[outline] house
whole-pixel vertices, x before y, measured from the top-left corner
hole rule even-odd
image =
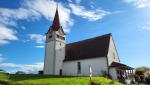
[[[133,72],[128,72],[127,74],[127,70],[131,70],[134,69],[124,64],[121,64],[120,61],[115,44],[111,33],[96,37],[80,41],[68,44],[66,44],[66,36],[61,25],[60,26],[58,10],[57,8],[56,11],[52,26],[51,26],[46,34],[46,42],[45,51],[44,70],[44,74],[47,75],[56,75],[75,76],[88,76],[89,74],[89,65],[91,66],[92,70],[92,75],[95,76],[101,76],[105,72],[111,76],[112,76],[112,79],[116,80],[119,78],[123,77],[123,75],[132,73]]]

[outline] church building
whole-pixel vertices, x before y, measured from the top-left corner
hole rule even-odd
[[[133,73],[132,68],[124,64],[121,64],[120,61],[115,45],[112,34],[111,33],[103,35],[88,39],[72,43],[66,44],[66,36],[61,25],[60,25],[58,9],[56,9],[56,11],[53,22],[48,31],[46,34],[45,56],[44,63],[44,75],[55,75],[74,76],[89,76],[89,66],[91,66],[92,70],[92,75],[95,76],[101,76],[105,73],[109,74],[112,78],[112,79],[116,80],[119,78],[123,77],[123,75],[128,75],[132,73]]]

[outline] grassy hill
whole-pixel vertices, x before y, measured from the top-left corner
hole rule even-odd
[[[89,81],[89,77],[67,77],[51,76],[35,75],[29,75],[25,74],[27,75],[23,74],[25,75],[21,74],[20,75],[18,74],[0,74],[0,85],[2,84],[7,85],[89,85],[90,83]],[[123,85],[121,84],[113,81],[102,77],[92,77],[92,81],[96,82],[99,85]]]

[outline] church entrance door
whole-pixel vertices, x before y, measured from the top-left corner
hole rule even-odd
[[[60,69],[59,74],[61,77],[62,75],[62,69]]]

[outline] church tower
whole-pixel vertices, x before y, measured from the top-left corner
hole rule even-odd
[[[47,75],[61,75],[62,73],[63,59],[64,61],[65,55],[65,44],[66,46],[65,38],[65,34],[61,25],[60,24],[59,17],[58,8],[57,6],[56,11],[53,22],[48,31],[46,34],[46,41],[45,52],[44,67],[44,74]]]

